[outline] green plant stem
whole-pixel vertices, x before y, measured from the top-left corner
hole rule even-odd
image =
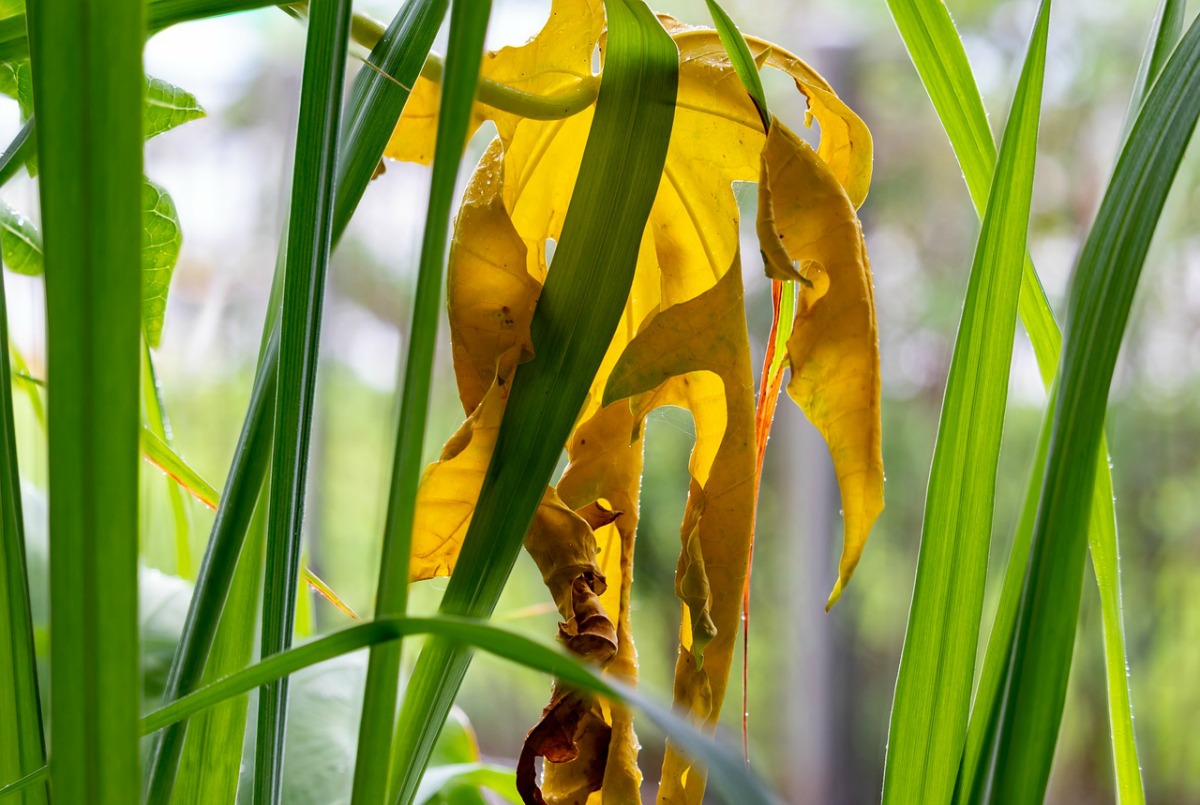
[[[468,134],[491,3],[487,0],[453,0],[448,49],[450,60],[443,80],[431,184],[404,375],[376,598],[375,618],[405,614],[407,608],[408,568],[427,417],[450,217],[458,171]],[[367,674],[354,779],[353,803],[378,803],[386,797],[399,682],[402,642],[392,641],[372,649]]]
[[[51,637],[50,787],[58,803],[128,804],[137,800],[139,771],[137,718],[141,697],[137,607],[139,375],[141,296],[143,94],[142,49],[144,26],[142,3],[99,0],[41,0],[28,6],[36,116],[46,274],[49,411],[49,482]]]
[[[606,62],[592,125],[554,259],[532,320],[531,335],[538,356],[517,371],[475,512],[440,607],[445,615],[490,616],[519,552],[525,534],[621,314],[631,286],[638,246],[660,178],[674,114],[679,52],[656,18],[640,0],[614,0],[606,4],[608,23]],[[471,659],[470,649],[436,638],[425,645],[408,686],[401,711],[393,767],[399,804],[409,805],[439,731]]]
[[[304,498],[315,389],[324,284],[332,243],[335,164],[340,123],[350,11],[350,0],[316,0],[309,29],[304,65],[283,285],[279,370],[270,483],[261,652],[264,657],[287,649],[292,643],[300,561]],[[253,800],[260,805],[281,801],[284,732],[286,728],[288,684],[287,678],[268,683],[260,693]]]

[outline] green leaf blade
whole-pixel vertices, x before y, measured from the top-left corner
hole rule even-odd
[[[952,795],[965,738],[994,507],[996,479],[1031,202],[1050,2],[1042,3],[1014,99],[977,246],[947,384],[929,484],[915,586],[893,706],[884,783],[884,802],[948,802]]]
[[[468,135],[491,6],[490,0],[455,0],[451,18],[446,68],[443,77],[433,168],[406,361],[376,596],[376,617],[405,614],[407,606],[407,582],[417,490],[422,472],[422,455],[426,428],[450,218],[459,166]],[[375,803],[386,797],[389,785],[389,767],[397,704],[402,643],[396,641],[372,649],[363,703],[354,786],[354,803]]]
[[[1156,223],[1200,111],[1200,24],[1194,22],[1150,92],[1127,141],[1080,258],[1071,285],[1071,318],[1064,350],[1053,434],[1011,658],[1012,675],[1004,695],[993,792],[1002,801],[1035,801],[1044,795],[1063,707],[1081,589],[1088,520],[1109,387],[1136,286]]]
[[[286,649],[292,644],[299,574],[305,486],[311,430],[325,278],[332,246],[335,167],[351,10],[349,0],[319,0],[313,2],[305,55],[283,283],[283,306],[280,321],[279,371],[270,480],[261,651],[263,657]],[[269,682],[260,693],[254,788],[255,803],[278,803],[281,791],[284,742],[287,713],[287,679]]]
[[[46,269],[48,384],[56,390],[49,399],[51,654],[50,783],[56,799],[63,802],[128,803],[138,800],[139,758],[136,724],[140,701],[137,601],[138,476],[141,210],[144,11],[142,4],[44,0],[28,7],[41,174],[40,189]]]

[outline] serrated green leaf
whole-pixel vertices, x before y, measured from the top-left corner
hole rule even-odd
[[[37,227],[27,218],[19,213],[4,202],[0,200],[0,253],[4,266],[15,273],[31,276],[42,275],[44,268],[44,255],[41,234]]]
[[[166,190],[149,179],[145,179],[143,185],[142,319],[146,340],[154,348],[160,343],[170,282],[179,254],[182,242],[182,234],[174,202]]]
[[[145,138],[149,139],[187,122],[205,117],[206,112],[193,94],[162,79],[147,76],[144,122]]]

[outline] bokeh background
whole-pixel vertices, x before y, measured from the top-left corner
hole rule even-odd
[[[875,179],[861,214],[875,276],[882,353],[887,504],[847,594],[828,616],[822,606],[835,577],[841,526],[837,491],[826,449],[795,406],[782,402],[767,457],[754,574],[749,682],[750,744],[753,765],[792,803],[862,803],[878,801],[891,700],[915,569],[925,488],[943,390],[978,226],[952,152],[881,0],[726,0],[725,7],[746,32],[766,37],[810,61],[870,125],[875,141]],[[248,395],[288,191],[304,29],[277,9],[173,27],[147,44],[146,71],[196,93],[209,115],[148,143],[146,171],[175,197],[184,234],[157,365],[178,451],[219,489],[226,473]],[[1195,146],[1183,166],[1149,258],[1114,385],[1108,423],[1117,498],[1131,683],[1140,752],[1151,802],[1200,802],[1200,421],[1200,161]],[[426,169],[391,163],[367,192],[329,273],[306,527],[309,563],[356,611],[371,612],[395,417],[397,371],[404,349],[429,180]],[[1060,319],[1071,269],[1115,158],[1137,65],[1157,4],[1149,0],[1058,3],[1053,12],[1031,235],[1032,255]],[[674,661],[678,611],[672,590],[692,433],[688,414],[656,412],[649,425],[634,597],[644,689],[667,698]],[[1069,697],[1049,800],[1067,803],[1113,800],[1098,603],[1092,580],[1085,584]],[[1003,124],[1036,5],[1032,0],[949,0],[996,129]],[[488,756],[512,759],[548,696],[548,680],[481,656],[475,661],[460,698]],[[1045,401],[1031,349],[1019,331],[999,481],[991,577],[1002,572]],[[143,543],[147,564],[186,577],[194,574],[213,514],[189,499],[190,555],[177,552],[162,478],[146,465]],[[496,615],[506,626],[545,640],[553,635],[557,617],[531,561],[523,555]],[[35,376],[41,376],[44,354],[41,282],[5,272],[12,331]],[[550,0],[495,0],[489,46],[522,43],[546,20]],[[443,327],[427,448],[431,459],[461,420]],[[770,325],[769,291],[756,260],[747,260],[748,311],[757,354]],[[30,409],[18,394],[22,465],[33,484],[45,478],[45,451]],[[766,77],[773,110],[795,128],[802,122],[802,101],[785,79]],[[305,628],[318,633],[346,626],[346,616],[314,597]],[[658,9],[693,23],[709,23],[702,0],[662,0]],[[35,188],[25,179],[5,188],[6,201],[29,215],[36,209]],[[755,255],[753,187],[742,189],[744,254]],[[741,686],[733,682],[724,712],[729,742],[738,742]],[[662,755],[661,737],[646,733],[641,765],[652,780]],[[417,584],[414,607],[431,612],[445,583]],[[367,0],[358,9],[389,20],[397,0]],[[16,104],[2,104],[0,136],[16,133]],[[486,130],[473,140],[463,167],[473,164],[491,135]],[[989,625],[996,591],[990,588],[983,621]]]

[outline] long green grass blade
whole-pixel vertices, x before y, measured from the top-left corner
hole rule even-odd
[[[407,608],[408,572],[416,498],[422,469],[422,456],[427,418],[451,209],[461,157],[466,143],[491,5],[490,0],[453,0],[446,67],[443,76],[433,170],[405,367],[377,589],[375,616],[404,615]],[[378,803],[386,797],[399,682],[402,641],[391,641],[371,649],[360,725],[353,802]]]
[[[998,801],[1038,801],[1044,794],[1061,719],[1080,597],[1088,517],[1109,386],[1136,287],[1153,232],[1200,111],[1200,24],[1194,22],[1150,91],[1126,143],[1080,258],[1071,284],[1069,324],[1047,467],[1011,657],[1011,676],[1004,691],[992,793]]]
[[[189,613],[164,696],[169,702],[199,684],[231,581],[258,492],[267,471],[278,364],[278,296],[273,292],[264,329],[263,342],[250,401],[207,548],[198,575]],[[344,230],[379,160],[409,91],[395,85],[412,86],[441,22],[445,0],[415,0],[402,8],[380,44],[379,57],[371,57],[380,71],[363,70],[355,82],[341,145],[333,226],[335,237]],[[148,784],[149,800],[157,802],[171,791],[186,722],[167,729],[158,735]]]
[[[228,699],[196,715],[186,735],[173,800],[177,804],[235,802],[243,757],[243,746],[249,697],[244,695]],[[266,500],[264,494],[251,522],[244,549],[237,566],[225,608],[221,618],[204,678],[206,682],[212,682],[241,670],[249,665],[252,659],[257,625],[257,605],[261,583],[264,553]]]
[[[453,643],[472,646],[525,667],[553,675],[566,682],[637,707],[670,736],[672,740],[708,766],[713,787],[731,803],[768,803],[776,801],[737,754],[720,746],[682,718],[634,690],[600,674],[559,647],[546,645],[481,621],[445,616],[426,618],[389,617],[356,626],[274,655],[237,673],[207,685],[185,697],[148,714],[141,720],[141,731],[145,735],[234,697],[313,665],[382,642],[425,633]]]
[[[1157,78],[1176,45],[1182,32],[1187,3],[1186,0],[1161,0],[1161,2],[1140,63],[1126,116],[1125,134],[1126,138],[1149,88]]]
[[[351,8],[349,0],[318,0],[312,3],[304,65],[283,284],[280,349],[269,500],[261,649],[263,657],[287,649],[292,643],[299,574],[304,503],[325,277],[331,251],[335,171]],[[254,787],[255,802],[260,804],[280,802],[287,709],[287,679],[271,682],[260,692]]]
[[[491,613],[515,561],[532,517],[614,330],[630,288],[640,239],[660,178],[673,119],[678,69],[678,51],[655,17],[640,0],[614,0],[606,4],[608,35],[604,69],[594,118],[556,252],[532,322],[531,334],[538,356],[517,371],[494,452],[457,564],[442,601],[441,612],[485,618]],[[435,638],[423,648],[406,693],[399,721],[394,763],[400,804],[410,803],[437,735],[472,657],[468,648]]]
[[[889,0],[889,7],[906,46],[950,140],[977,211],[982,215],[995,158],[995,151],[981,97],[963,47],[945,4],[934,0]],[[1096,566],[1096,577],[1101,590],[1110,714],[1118,789],[1123,792],[1141,792],[1142,784],[1134,737],[1120,606],[1119,576],[1114,562],[1111,570]],[[1051,388],[1061,353],[1061,335],[1031,261],[1026,260],[1022,281],[1020,317],[1034,349],[1044,386]],[[1097,466],[1093,519],[1089,539],[1093,557],[1117,556],[1116,518],[1112,498],[1111,473],[1105,460]],[[989,650],[981,679],[1003,673],[1008,654],[993,655]],[[999,617],[1015,617],[1017,597],[1001,597]],[[974,709],[990,714],[992,705],[977,692]],[[1107,458],[1107,447],[1102,442],[1100,454]],[[1141,795],[1127,801],[1137,803]],[[1002,614],[1007,607],[1012,615]]]
[[[32,787],[43,783],[48,777],[48,769],[45,765],[0,788],[0,799],[8,798],[22,792],[28,791]]]
[[[19,470],[14,419],[6,301],[3,281],[0,277],[0,781],[14,780],[45,765],[45,750],[27,568]],[[30,804],[45,802],[44,788],[31,789],[20,801]]]
[[[1038,14],[1014,98],[976,250],[950,369],[930,476],[915,585],[891,717],[883,795],[884,803],[942,803],[951,801],[965,739],[994,510],[996,480],[1032,194],[1050,5],[1044,0]]]
[[[138,457],[142,222],[141,214],[144,75],[141,60],[144,26],[142,3],[99,0],[44,0],[29,6],[46,273],[49,410],[51,657],[50,778],[56,802],[127,803],[137,801],[139,772],[137,717],[141,695],[137,624]]]

